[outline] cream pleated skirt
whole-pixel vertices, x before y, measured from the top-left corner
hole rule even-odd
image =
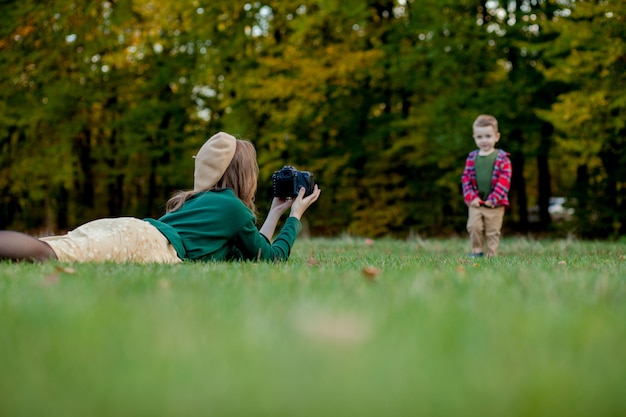
[[[127,217],[109,218],[95,220],[80,226],[64,235],[44,237],[38,239],[47,243],[53,250],[61,262],[115,262],[122,263],[126,262],[143,263],[179,263],[183,261],[177,256],[176,251],[163,234],[155,227],[149,223],[139,219]]]

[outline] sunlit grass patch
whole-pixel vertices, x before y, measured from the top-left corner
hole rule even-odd
[[[555,415],[584,416],[621,415],[626,409],[623,387],[626,366],[621,359],[626,341],[626,245],[606,242],[502,240],[501,257],[477,260],[466,258],[467,241],[458,239],[396,241],[348,238],[298,240],[289,263],[222,263],[171,265],[32,265],[0,264],[0,415],[92,416],[241,415],[293,416],[442,415]]]

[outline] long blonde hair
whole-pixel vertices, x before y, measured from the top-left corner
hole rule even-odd
[[[232,161],[217,184],[212,189],[231,188],[239,199],[256,214],[256,210],[254,202],[256,193],[259,170],[256,155],[256,151],[252,143],[247,140],[236,140],[236,149]],[[181,208],[185,201],[200,192],[208,191],[208,189],[197,191],[191,190],[178,192],[167,201],[166,208],[167,213],[175,211]]]

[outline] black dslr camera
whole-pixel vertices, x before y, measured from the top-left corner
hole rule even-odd
[[[305,196],[309,195],[313,192],[314,184],[314,177],[312,173],[305,171],[299,171],[291,166],[284,166],[283,168],[273,173],[272,180],[274,197],[285,198],[297,197],[300,188],[305,187]]]

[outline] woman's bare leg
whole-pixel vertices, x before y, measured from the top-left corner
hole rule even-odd
[[[23,233],[12,231],[0,231],[0,259],[7,259],[17,261],[43,262],[58,259],[50,246],[45,242]]]

